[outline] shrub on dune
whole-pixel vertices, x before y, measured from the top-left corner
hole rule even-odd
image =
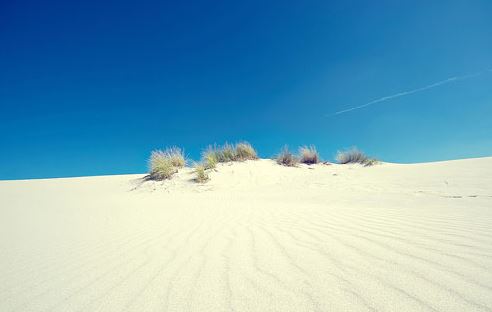
[[[247,160],[253,160],[258,159],[256,151],[249,142],[241,142],[236,144],[235,148],[235,152],[236,160],[242,161]]]
[[[172,175],[177,172],[178,168],[183,166],[184,166],[184,162],[182,166],[181,165],[181,161],[174,152],[172,153],[170,149],[164,151],[160,150],[153,151],[150,158],[149,163],[149,179],[156,180],[162,180],[171,178]]]
[[[309,164],[315,164],[319,163],[320,159],[319,155],[316,149],[312,144],[311,146],[307,147],[308,146],[304,146],[299,149],[299,159],[300,163]]]
[[[292,167],[297,165],[299,161],[296,156],[289,151],[287,146],[284,146],[281,151],[277,156],[276,158],[276,162],[281,165],[288,166]]]
[[[365,166],[371,166],[377,163],[377,159],[371,158],[366,155],[361,151],[358,149],[354,147],[354,148],[347,150],[343,151],[339,151],[336,156],[336,159],[339,164],[345,164],[356,163],[361,164]]]

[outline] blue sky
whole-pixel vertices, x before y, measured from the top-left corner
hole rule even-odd
[[[286,143],[293,148],[303,144],[315,144],[324,159],[332,159],[337,150],[355,145],[380,159],[393,162],[420,162],[492,155],[492,73],[486,70],[492,68],[492,1],[277,1],[28,1],[3,1],[0,8],[0,179],[11,179],[133,173],[144,172],[150,150],[173,145],[183,146],[190,157],[197,159],[207,144],[248,140],[254,144],[262,157],[271,157]],[[421,88],[448,78],[482,72],[482,74],[337,115],[333,113],[401,92]]]

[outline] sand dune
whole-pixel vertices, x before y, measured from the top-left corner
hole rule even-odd
[[[265,160],[220,165],[205,185],[192,183],[189,169],[182,170],[170,181],[141,183],[141,175],[132,175],[0,182],[0,312],[47,311],[338,311],[492,311],[492,158],[475,159],[409,165],[385,164],[365,168],[355,165],[321,165],[287,168]]]

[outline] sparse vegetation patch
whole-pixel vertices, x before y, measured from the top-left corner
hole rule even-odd
[[[252,160],[258,159],[257,152],[249,142],[240,142],[235,144],[211,145],[203,151],[201,162],[194,165],[195,182],[205,183],[209,178],[207,171],[216,167],[217,163]],[[149,161],[149,174],[145,179],[152,180],[161,180],[170,179],[178,170],[186,165],[186,160],[182,149],[177,147],[171,147],[164,150],[156,150],[152,152]],[[303,146],[299,148],[299,155],[297,156],[290,152],[287,146],[283,147],[275,159],[278,164],[285,166],[294,167],[301,163],[310,165],[320,163],[321,159],[314,145],[309,146]],[[336,156],[336,159],[339,164],[352,164],[357,163],[366,166],[371,166],[379,163],[377,159],[369,157],[355,147],[350,149],[339,151]]]

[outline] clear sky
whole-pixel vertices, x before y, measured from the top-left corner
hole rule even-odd
[[[390,162],[420,162],[492,155],[492,71],[492,15],[492,0],[437,1],[211,1],[45,1],[3,1],[0,5],[0,179],[11,179],[133,173],[144,172],[150,150],[173,145],[183,146],[191,158],[196,159],[207,144],[247,140],[254,144],[262,157],[271,157],[286,143],[293,149],[302,144],[316,144],[323,158],[331,160],[338,149],[357,146],[369,154]],[[419,90],[339,114],[335,113],[411,90]]]

